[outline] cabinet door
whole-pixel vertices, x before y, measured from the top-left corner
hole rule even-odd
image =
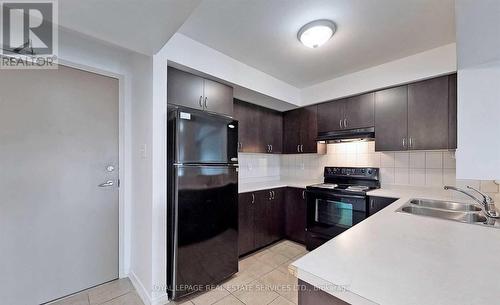
[[[349,129],[372,127],[374,126],[375,97],[375,93],[369,93],[348,98],[345,104],[345,121],[344,128]]]
[[[197,76],[171,67],[168,68],[167,87],[167,103],[172,104],[179,105],[197,109],[203,109],[202,99],[203,101],[203,78]]]
[[[271,153],[276,153],[280,154],[283,150],[283,117],[281,113],[273,110],[268,110],[264,116],[266,119],[266,123],[262,125],[265,129],[260,133],[267,136],[265,137],[271,146]]]
[[[229,86],[210,80],[206,79],[204,81],[204,99],[203,104],[205,110],[213,112],[230,116],[233,116],[233,88]]]
[[[238,146],[239,152],[254,153],[258,152],[259,148],[259,142],[258,144],[259,134],[259,129],[260,119],[259,114],[255,105],[238,100],[234,99],[234,115],[235,119],[239,121],[238,126]]]
[[[338,131],[343,129],[343,125],[345,104],[346,100],[344,99],[328,102],[317,105],[317,124],[318,132]]]
[[[301,153],[317,153],[317,143],[316,138],[318,134],[317,123],[317,105],[305,107],[300,109],[300,135]]]
[[[295,188],[286,188],[285,211],[285,234],[288,239],[301,243],[305,243],[306,217],[306,198],[305,189]]]
[[[408,149],[407,132],[408,134],[407,117],[408,110],[407,95],[407,85],[375,92],[375,138],[376,136],[375,147],[375,151],[400,151]]]
[[[239,243],[239,256],[252,251],[255,249],[254,234],[254,217],[255,195],[254,193],[244,193],[239,195],[238,209],[239,219],[238,241]]]
[[[457,149],[457,74],[449,75],[449,90],[448,99],[449,103],[448,108],[448,149]]]
[[[299,153],[300,151],[299,147],[301,143],[300,138],[301,135],[300,130],[301,126],[300,121],[301,113],[301,109],[296,109],[284,113],[283,120],[283,143],[284,153]]]
[[[254,225],[255,231],[255,249],[263,247],[267,245],[272,241],[271,232],[271,215],[270,202],[272,199],[271,191],[266,190],[255,192],[255,220]]]
[[[285,214],[284,201],[284,189],[280,188],[276,189],[272,189],[271,192],[273,192],[273,198],[270,205],[271,207],[271,220],[270,224],[271,228],[271,234],[272,242],[282,239],[284,236],[284,218]]]
[[[416,150],[447,149],[448,145],[448,76],[444,76],[415,83],[408,85],[408,128],[409,148]]]
[[[374,214],[393,203],[394,202],[399,199],[392,198],[378,197],[376,197],[371,196],[368,198],[369,202],[369,214],[370,216]]]

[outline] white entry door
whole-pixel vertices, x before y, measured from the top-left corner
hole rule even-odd
[[[80,70],[59,66],[59,70],[0,70],[0,303],[12,305],[37,305],[117,278],[119,265],[118,232],[118,115],[119,95],[118,80]]]

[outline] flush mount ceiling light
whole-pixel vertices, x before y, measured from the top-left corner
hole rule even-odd
[[[313,21],[303,26],[299,31],[297,35],[298,40],[307,47],[312,48],[316,48],[322,45],[328,41],[332,37],[336,30],[336,26],[335,23],[329,20],[322,19]]]

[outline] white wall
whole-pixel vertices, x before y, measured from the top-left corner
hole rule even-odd
[[[485,0],[479,1],[457,0],[456,5],[457,42],[458,56],[458,139],[457,162],[457,177],[463,179],[500,179],[500,126],[499,122],[500,106],[500,28],[499,24],[500,16],[500,2],[496,0]]]
[[[440,47],[367,69],[333,79],[305,88],[301,90],[301,105],[308,105],[335,99],[384,88],[451,73],[456,71],[456,44],[449,44]]]

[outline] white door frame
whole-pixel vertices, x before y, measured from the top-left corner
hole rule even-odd
[[[119,242],[119,264],[118,268],[119,272],[119,278],[127,277],[129,273],[130,255],[130,193],[128,189],[130,175],[128,175],[130,164],[127,160],[128,156],[125,152],[126,143],[130,143],[130,130],[127,125],[131,124],[126,120],[130,108],[125,106],[130,103],[125,98],[127,94],[125,91],[125,75],[66,60],[59,58],[59,64],[65,66],[76,69],[118,79],[119,83],[119,105],[118,110],[119,114],[119,159],[118,163],[120,187],[119,188],[119,226],[118,230],[119,234],[118,238]]]

